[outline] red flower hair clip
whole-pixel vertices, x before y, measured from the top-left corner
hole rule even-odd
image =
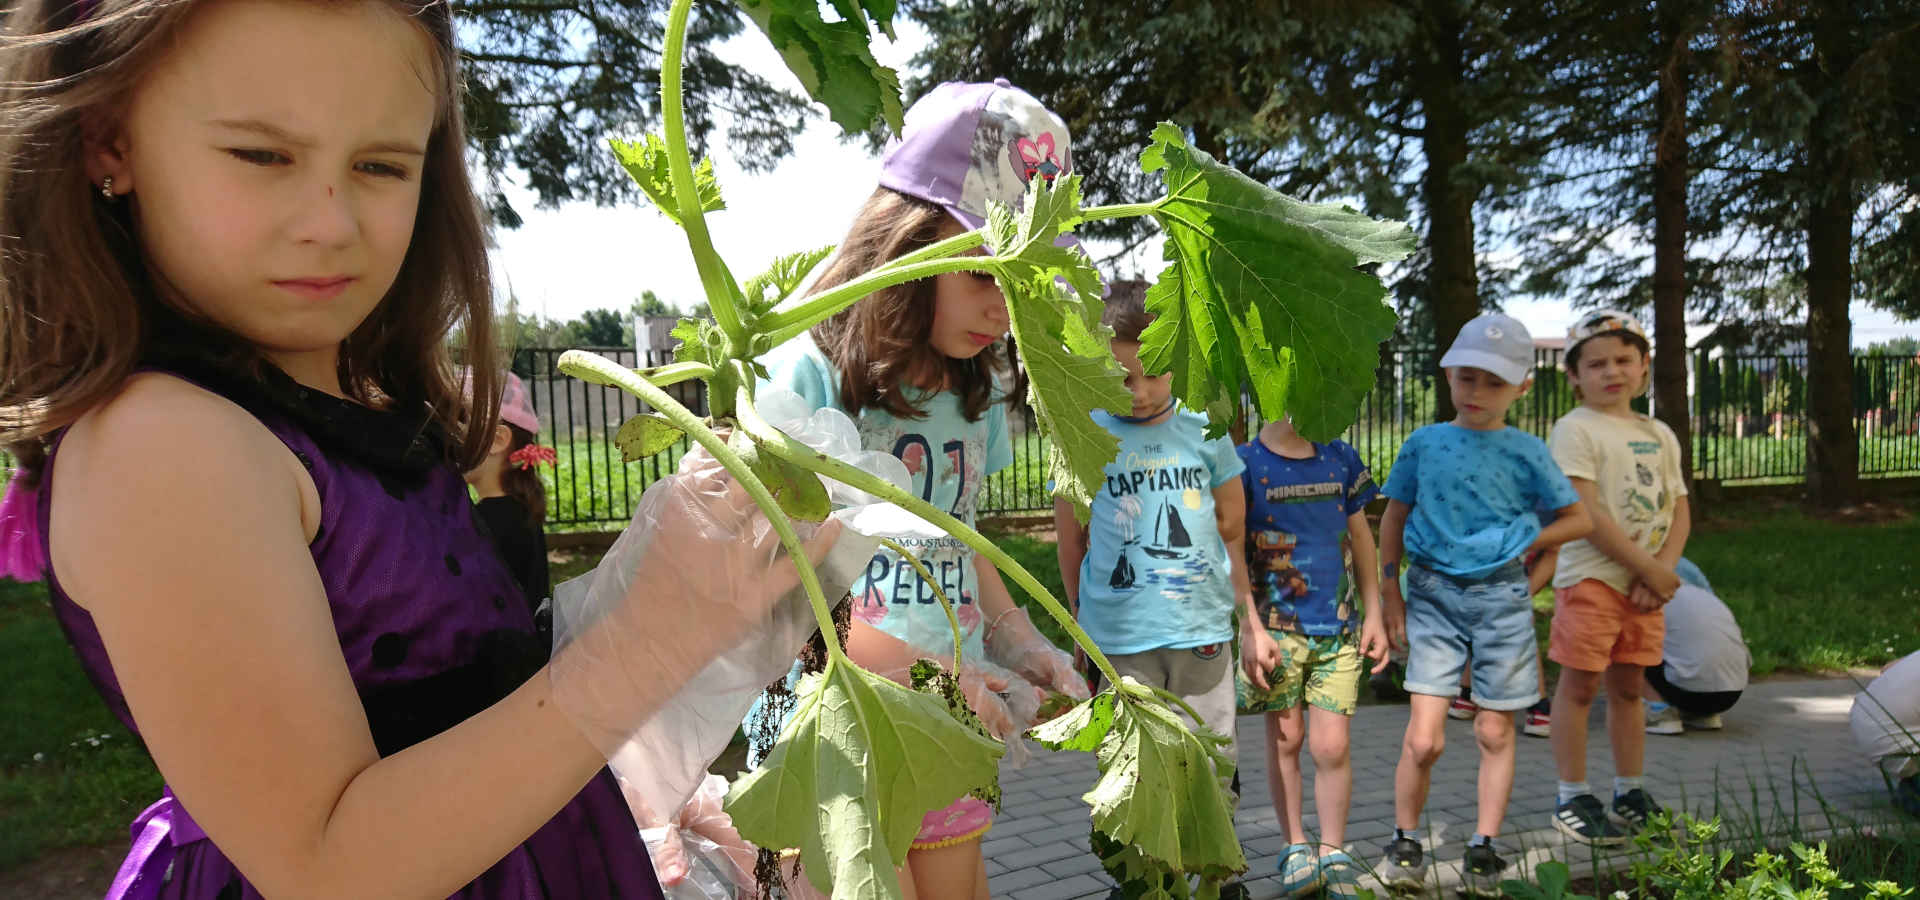
[[[557,461],[557,451],[552,447],[535,444],[530,444],[514,452],[509,457],[509,462],[516,467],[525,470],[541,464],[555,465]]]

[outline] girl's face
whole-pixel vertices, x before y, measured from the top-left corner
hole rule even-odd
[[[935,309],[929,342],[935,351],[946,357],[958,359],[970,359],[983,351],[1008,332],[1009,318],[1005,298],[991,275],[972,271],[935,275]]]
[[[192,14],[173,49],[135,91],[123,118],[88,155],[89,173],[96,184],[106,175],[131,207],[148,266],[164,295],[245,338],[294,378],[311,386],[337,392],[335,368],[340,343],[368,316],[395,281],[408,249],[417,212],[425,152],[436,118],[434,56],[426,35],[381,3],[321,4],[288,0],[214,0]]]

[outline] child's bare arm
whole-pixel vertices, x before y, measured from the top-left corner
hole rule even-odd
[[[1690,537],[1691,527],[1690,505],[1688,496],[1682,494],[1676,498],[1672,522],[1662,547],[1654,556],[1667,567],[1674,567],[1683,555],[1685,547]]]
[[[1055,498],[1056,547],[1067,607],[1077,618],[1077,603],[1081,565],[1087,550],[1088,539],[1087,528],[1078,521],[1072,502],[1062,498]]]
[[[1594,517],[1588,514],[1586,503],[1577,502],[1556,510],[1556,519],[1544,527],[1529,547],[1527,552],[1555,548],[1567,542],[1589,536],[1595,531]]]
[[[1528,572],[1528,592],[1530,597],[1550,585],[1557,570],[1558,546],[1541,549],[1535,555]]]
[[[1230,555],[1244,546],[1246,503],[1244,489],[1240,478],[1233,478],[1213,489],[1216,523],[1221,538]],[[1241,558],[1231,562],[1232,582],[1236,601],[1250,608],[1252,589],[1244,552]]]
[[[1364,511],[1357,511],[1348,517],[1348,532],[1355,582],[1361,595],[1363,606],[1363,617],[1373,619],[1379,614],[1381,582],[1380,556]]]
[[[1665,565],[1652,554],[1630,540],[1625,533],[1606,511],[1595,482],[1580,478],[1569,478],[1575,489],[1580,495],[1592,521],[1592,529],[1587,539],[1603,553],[1621,564],[1663,598],[1670,598],[1679,585],[1679,580],[1671,565]]]
[[[1396,498],[1391,498],[1383,515],[1380,535],[1381,547],[1380,555],[1382,572],[1381,590],[1383,598],[1383,612],[1390,642],[1396,647],[1405,648],[1405,608],[1398,577],[1389,577],[1387,570],[1398,573],[1404,553],[1404,526],[1412,505]]]

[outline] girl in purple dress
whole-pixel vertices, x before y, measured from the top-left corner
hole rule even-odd
[[[141,816],[111,897],[660,897],[659,887],[601,746],[673,695],[787,587],[764,525],[712,465],[689,467],[649,491],[634,529],[646,542],[635,583],[646,586],[548,659],[514,580],[476,528],[460,472],[485,456],[498,416],[499,383],[481,215],[467,175],[454,31],[445,2],[296,2],[292,0],[30,0],[12,5],[0,75],[0,436],[24,466],[10,489],[8,535],[46,577],[58,619],[108,706],[143,739],[170,790]],[[464,325],[478,408],[465,404],[444,344],[452,325]]]

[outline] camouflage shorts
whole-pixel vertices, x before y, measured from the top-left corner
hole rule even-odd
[[[1269,630],[1268,634],[1279,644],[1280,662],[1267,676],[1270,688],[1262,692],[1250,682],[1243,667],[1237,673],[1238,706],[1243,713],[1278,712],[1309,705],[1346,715],[1354,714],[1362,668],[1356,634],[1313,636]]]

